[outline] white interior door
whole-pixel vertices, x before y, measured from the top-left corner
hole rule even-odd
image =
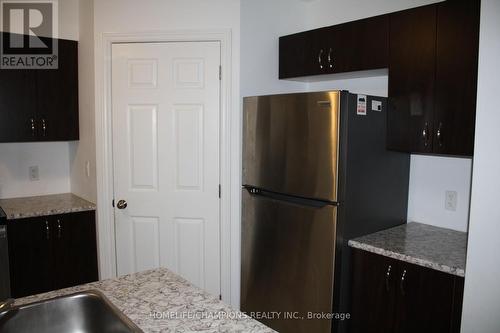
[[[171,42],[165,43],[142,43],[114,44],[112,48],[112,89],[114,184],[115,202],[125,200],[128,206],[123,209],[115,208],[115,226],[117,274],[124,274],[159,267],[166,267],[182,276],[194,284],[216,295],[220,295],[220,261],[219,174],[220,42]]]

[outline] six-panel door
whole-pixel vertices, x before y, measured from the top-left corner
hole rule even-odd
[[[112,50],[112,89],[114,184],[115,202],[127,201],[127,206],[117,204],[115,211],[116,252],[118,274],[125,274],[160,267],[166,267],[203,289],[218,296],[220,292],[219,150],[220,88],[219,70],[221,53],[219,42],[174,42],[168,43],[144,43],[114,44]]]

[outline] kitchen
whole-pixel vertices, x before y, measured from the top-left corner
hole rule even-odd
[[[358,7],[341,2],[317,1],[274,2],[216,1],[210,4],[191,1],[198,9],[193,12],[188,5],[151,3],[138,6],[133,0],[119,6],[110,2],[66,1],[59,3],[59,28],[61,38],[78,39],[80,139],[72,142],[1,143],[0,191],[2,199],[71,192],[97,206],[96,220],[99,274],[100,280],[116,276],[115,236],[112,227],[113,216],[134,208],[129,197],[116,196],[116,200],[127,199],[129,207],[123,210],[113,209],[113,180],[109,175],[112,163],[107,159],[113,143],[106,135],[106,119],[111,111],[106,109],[106,72],[111,68],[105,60],[110,43],[139,39],[140,32],[154,32],[141,38],[148,40],[182,39],[181,32],[195,29],[196,38],[219,39],[222,43],[222,99],[223,124],[230,130],[222,136],[221,156],[220,265],[220,293],[211,292],[235,308],[240,308],[240,254],[239,249],[242,172],[241,143],[243,113],[233,111],[243,109],[243,97],[308,91],[341,90],[377,96],[387,96],[387,74],[370,73],[354,78],[337,74],[320,74],[305,81],[279,80],[279,37],[317,28],[393,12],[430,3],[421,1],[409,1],[397,5],[386,1],[368,5],[361,1]],[[479,63],[478,102],[473,170],[472,159],[412,154],[409,180],[407,220],[463,231],[469,231],[468,257],[465,278],[464,314],[461,326],[470,329],[481,319],[485,331],[494,330],[495,324],[484,312],[478,313],[475,304],[494,297],[496,289],[477,279],[495,274],[487,259],[478,252],[495,245],[485,241],[496,234],[487,221],[493,220],[495,205],[482,206],[494,198],[482,196],[483,190],[477,189],[481,202],[475,202],[474,178],[490,174],[487,168],[494,167],[495,149],[487,154],[488,142],[495,142],[494,131],[487,130],[494,122],[493,118],[480,118],[481,112],[486,112],[490,98],[481,97],[496,83],[480,83],[494,73],[495,66],[482,68],[481,63],[495,47],[479,44]],[[481,7],[481,33],[492,33],[482,24],[493,24],[495,11],[483,0]],[[452,204],[456,198],[456,211],[444,209],[446,191],[452,191]],[[29,167],[39,165],[39,181],[29,181]],[[486,213],[486,222],[473,222],[476,215],[475,209]],[[188,235],[180,241],[192,242],[190,230],[180,228],[179,235]],[[493,172],[485,184],[487,192],[496,179]],[[472,174],[472,207],[469,220],[468,206]],[[56,239],[58,226],[56,220],[49,226]],[[154,264],[158,258],[146,258],[138,263]],[[194,186],[190,178],[181,178],[185,186]],[[496,303],[492,300],[487,311],[494,311]],[[199,274],[189,266],[185,274]],[[180,246],[180,254],[193,255]],[[190,221],[189,228],[196,226],[196,221]],[[145,176],[141,181],[152,181]]]

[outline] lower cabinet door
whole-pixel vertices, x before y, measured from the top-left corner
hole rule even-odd
[[[418,333],[450,333],[460,332],[460,325],[464,282],[463,278],[431,269],[415,265],[357,249],[353,249],[352,272],[352,308],[351,332]]]
[[[7,225],[8,235],[9,258],[11,289],[11,296],[17,298],[44,292],[48,291],[53,289],[51,274],[53,270],[51,258],[51,233],[49,221],[43,218],[26,218],[9,221]]]
[[[388,333],[393,331],[393,327],[395,312],[396,276],[398,262],[389,258],[378,255],[361,250],[353,249],[352,274],[352,293],[351,332],[357,332]]]
[[[56,266],[54,279],[55,283],[55,289],[64,288],[98,280],[97,263],[96,230],[95,225],[95,211],[88,211],[54,216],[51,221],[53,226],[54,234],[54,257]]]
[[[397,287],[395,322],[395,332],[408,333],[422,333],[420,332],[433,333],[452,332],[453,323],[455,282],[455,276],[431,269],[401,262],[396,281]]]

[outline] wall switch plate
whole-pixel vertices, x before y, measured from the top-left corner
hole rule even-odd
[[[39,167],[37,166],[30,166],[29,169],[29,177],[30,181],[38,181],[39,179]]]
[[[90,178],[90,163],[91,162],[87,161],[85,163],[85,174],[86,178]]]
[[[451,211],[456,211],[457,207],[457,192],[455,191],[446,191],[445,194],[445,209]]]

